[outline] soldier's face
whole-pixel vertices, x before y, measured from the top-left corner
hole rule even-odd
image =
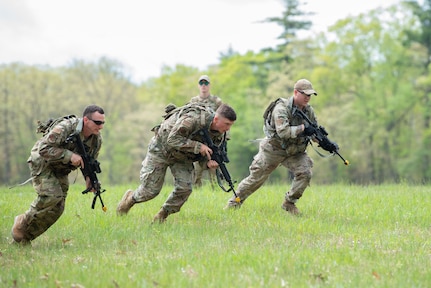
[[[294,92],[294,102],[298,107],[303,108],[308,104],[311,99],[311,95],[306,94],[303,92],[295,89]]]
[[[89,116],[84,117],[84,127],[87,131],[86,135],[92,135],[90,134],[98,135],[103,128],[104,127],[105,119],[105,115],[98,112],[94,112]]]
[[[234,121],[232,121],[224,117],[216,115],[214,118],[213,122],[211,125],[211,130],[216,130],[220,132],[220,133],[224,133],[228,131],[234,123]]]
[[[203,96],[209,96],[210,89],[210,85],[212,85],[208,82],[203,80],[200,82],[199,82],[198,86],[200,91],[200,95]]]

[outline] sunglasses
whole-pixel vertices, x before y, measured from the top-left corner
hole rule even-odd
[[[303,91],[298,90],[299,93],[300,91],[300,93],[309,97],[313,94],[307,94]]]
[[[95,120],[94,120],[90,118],[87,118],[90,120],[95,123],[95,124],[99,126],[105,124],[105,121]]]
[[[205,81],[200,81],[199,84],[201,87],[203,85],[208,86],[209,84],[209,82]]]

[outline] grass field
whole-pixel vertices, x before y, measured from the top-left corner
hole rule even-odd
[[[15,216],[27,210],[35,195],[31,185],[12,189],[0,188],[1,225],[0,230],[0,287],[431,287],[431,186],[386,185],[382,186],[353,186],[341,185],[309,187],[297,205],[303,214],[296,217],[288,214],[280,208],[287,186],[264,186],[248,199],[240,210],[222,210],[230,195],[219,189],[213,192],[209,186],[195,190],[181,212],[170,216],[165,224],[151,225],[151,220],[170,192],[170,188],[166,186],[158,197],[146,203],[135,205],[126,217],[116,217],[115,208],[127,187],[105,187],[108,191],[102,195],[109,210],[104,214],[98,202],[95,210],[91,209],[92,195],[81,195],[82,185],[71,185],[64,215],[49,230],[34,241],[30,247],[10,245],[10,230]]]

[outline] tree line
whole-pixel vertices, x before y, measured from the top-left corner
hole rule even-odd
[[[9,185],[24,181],[30,176],[26,161],[34,143],[41,135],[36,134],[36,121],[71,114],[81,115],[84,106],[93,103],[102,106],[106,113],[106,125],[102,131],[104,142],[100,156],[102,171],[100,178],[104,183],[119,184],[138,182],[140,168],[149,141],[152,136],[151,128],[161,122],[166,104],[183,105],[198,93],[196,79],[202,74],[209,74],[212,80],[212,91],[237,111],[238,119],[232,129],[228,149],[230,161],[228,165],[232,178],[239,181],[248,175],[248,167],[257,151],[259,139],[263,137],[263,112],[269,103],[279,97],[290,97],[296,79],[308,78],[319,94],[310,100],[320,123],[329,133],[329,138],[337,142],[342,155],[352,163],[346,167],[338,157],[322,158],[310,147],[308,152],[315,162],[313,183],[331,183],[338,182],[363,184],[406,181],[426,184],[431,178],[430,158],[431,128],[431,1],[405,1],[392,7],[375,9],[366,14],[339,20],[328,31],[302,38],[297,36],[299,31],[309,29],[311,22],[306,20],[308,15],[300,10],[301,4],[294,0],[285,0],[285,10],[280,17],[270,17],[264,20],[283,26],[280,44],[260,51],[241,54],[230,49],[220,54],[219,62],[202,71],[194,67],[180,65],[163,67],[160,77],[151,78],[141,83],[132,83],[122,63],[114,59],[102,58],[92,61],[75,59],[66,67],[32,66],[21,63],[14,63],[0,66],[0,162],[0,184]],[[278,169],[271,177],[270,181],[283,182],[290,180],[284,169]]]

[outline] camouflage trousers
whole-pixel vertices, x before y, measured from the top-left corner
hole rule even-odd
[[[303,194],[311,179],[313,163],[312,159],[304,151],[291,156],[287,154],[285,149],[270,144],[268,140],[265,139],[261,141],[258,154],[254,156],[252,163],[249,168],[250,175],[241,181],[236,192],[241,201],[239,204],[235,202],[235,197],[232,197],[228,202],[228,206],[236,206],[240,205],[252,194],[263,185],[273,171],[280,165],[282,165],[288,169],[294,176],[290,189],[285,195],[285,199],[290,202],[295,203]]]
[[[174,179],[174,189],[169,196],[163,205],[162,208],[170,214],[179,212],[183,204],[185,203],[192,192],[193,163],[189,161],[180,161],[173,159],[168,159],[160,152],[148,151],[147,155],[142,163],[142,167],[140,173],[140,186],[134,191],[132,196],[136,203],[145,202],[154,198],[159,194],[163,186],[167,168],[169,167]]]
[[[57,221],[64,211],[66,197],[69,186],[68,175],[56,175],[54,171],[48,168],[46,168],[38,175],[33,176],[32,182],[38,196],[31,204],[29,209],[24,214],[23,227],[22,228],[25,234],[24,238],[28,240],[32,240],[38,237]]]

